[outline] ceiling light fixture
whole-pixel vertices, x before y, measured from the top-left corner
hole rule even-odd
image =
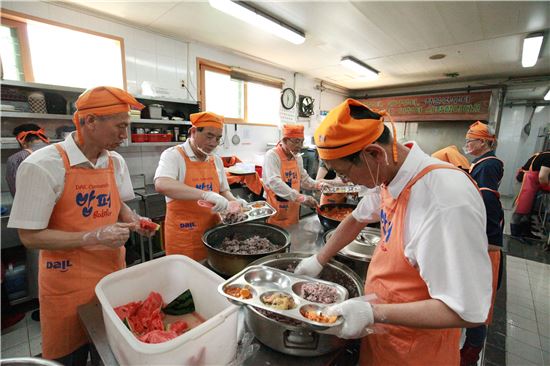
[[[357,73],[361,76],[367,77],[369,79],[375,79],[378,77],[379,71],[369,66],[363,62],[352,56],[346,56],[341,59],[340,64],[345,67]]]
[[[546,101],[550,100],[550,90],[549,88],[544,97],[544,100],[548,100]]]
[[[251,6],[247,3],[241,1],[221,0],[209,0],[210,5],[215,8],[272,34],[288,41],[294,44],[302,44],[305,40],[305,34],[301,31]]]
[[[544,34],[541,32],[528,34],[525,38],[523,43],[522,58],[522,66],[525,68],[534,66],[537,62],[540,52],[541,47],[543,42]]]

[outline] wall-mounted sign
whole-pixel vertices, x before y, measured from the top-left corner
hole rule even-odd
[[[398,122],[421,121],[446,121],[469,120],[488,120],[490,102],[492,91],[485,92],[477,92],[453,94],[440,94],[416,96],[391,97],[377,98],[371,98],[360,100],[370,107],[377,110],[385,110],[390,113],[394,121]]]

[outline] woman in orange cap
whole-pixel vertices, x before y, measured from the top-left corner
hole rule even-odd
[[[23,161],[19,168],[16,192],[8,226],[18,229],[21,241],[27,248],[40,249],[39,270],[39,293],[42,340],[42,357],[57,360],[66,365],[86,365],[89,350],[88,339],[77,315],[77,307],[95,299],[94,289],[99,280],[106,275],[125,267],[125,244],[132,229],[144,235],[152,234],[139,228],[140,216],[131,211],[123,201],[134,198],[128,169],[122,157],[113,151],[127,136],[127,128],[130,121],[129,112],[131,107],[140,109],[144,107],[124,90],[112,87],[97,87],[83,93],[76,102],[76,110],[73,120],[77,128],[77,134],[73,133],[62,142],[39,149]]]
[[[202,112],[190,115],[192,126],[190,130],[190,138],[184,143],[175,147],[165,150],[162,154],[154,177],[155,187],[158,192],[166,196],[167,205],[165,223],[165,244],[166,254],[184,254],[196,260],[205,259],[207,252],[202,240],[203,233],[220,222],[219,212],[226,211],[233,201],[238,206],[247,203],[241,199],[237,200],[231,193],[223,167],[223,163],[220,157],[213,154],[222,139],[222,133],[224,118],[211,112]],[[203,207],[198,204],[199,199],[212,203],[213,208]]]
[[[304,139],[304,127],[301,125],[283,125],[283,137],[280,143],[274,148],[268,151],[265,156],[263,170],[263,181],[265,188],[268,203],[276,209],[277,213],[268,219],[268,223],[274,224],[283,227],[287,227],[298,222],[299,217],[300,203],[312,208],[317,208],[317,201],[311,196],[305,195],[300,193],[300,189],[320,189],[325,183],[318,182],[312,179],[307,173],[303,167],[303,162],[302,158],[299,154],[303,145]]]
[[[469,173],[476,182],[481,193],[485,207],[487,219],[486,224],[486,231],[493,270],[492,276],[493,280],[493,302],[496,295],[496,290],[499,286],[501,274],[502,260],[500,249],[503,244],[504,213],[502,207],[498,190],[504,171],[504,163],[494,155],[497,144],[496,136],[489,131],[489,125],[476,120],[469,128],[466,134],[466,143],[463,149],[465,153],[474,157],[472,164],[469,169]],[[461,366],[476,365],[486,336],[486,325],[466,329],[466,339],[461,350]],[[492,306],[489,317],[489,323],[492,317]]]
[[[349,99],[330,112],[315,132],[315,140],[321,158],[340,175],[357,184],[378,189],[379,194],[369,194],[362,199],[355,211],[340,224],[331,238],[318,254],[303,260],[296,269],[296,273],[317,276],[327,261],[357,236],[367,223],[381,221],[381,238],[369,266],[365,287],[365,294],[376,294],[378,301],[372,304],[364,298],[353,298],[325,309],[327,314],[344,316],[343,324],[326,331],[342,338],[362,338],[360,365],[459,365],[460,328],[476,326],[483,323],[487,317],[491,298],[491,267],[487,249],[487,238],[485,232],[485,210],[474,182],[464,171],[429,156],[413,143],[407,146],[396,143],[384,122],[384,112],[376,113],[360,102]],[[372,325],[376,325],[374,334],[367,335]]]

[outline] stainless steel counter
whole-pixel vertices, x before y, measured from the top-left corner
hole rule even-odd
[[[278,352],[260,344],[260,349],[244,362],[246,366],[269,365],[302,366],[306,361],[308,366],[335,365],[350,365],[357,362],[358,350],[357,343],[352,342],[349,346],[324,356],[302,358],[304,357],[291,356]],[[95,346],[104,364],[111,366],[119,366],[109,346],[105,331],[102,312],[100,304],[96,301],[79,307],[78,314],[86,329],[90,339]],[[319,250],[323,243],[323,230],[316,215],[311,215],[301,219],[299,223],[287,229],[291,235],[291,252],[313,253]]]

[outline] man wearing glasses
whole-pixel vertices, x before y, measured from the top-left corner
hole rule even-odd
[[[236,199],[229,190],[229,186],[225,175],[221,158],[213,154],[222,139],[222,132],[224,117],[207,111],[190,115],[192,126],[189,131],[191,137],[184,143],[166,150],[162,153],[154,178],[155,188],[158,192],[166,196],[167,205],[165,223],[165,248],[166,254],[182,254],[197,260],[206,258],[206,250],[201,239],[204,232],[219,223],[220,218],[217,213],[228,209],[229,201],[245,201]],[[204,200],[213,204],[212,208],[199,207],[198,200]]]
[[[300,188],[311,189],[321,189],[321,186],[326,183],[316,181],[311,178],[303,167],[303,162],[302,158],[299,154],[302,148],[304,140],[304,126],[300,125],[283,125],[283,138],[277,146],[266,153],[264,162],[263,175],[264,184],[268,202],[271,205],[277,210],[278,213],[268,219],[268,223],[283,227],[287,227],[298,222],[300,205],[303,204],[312,208],[316,208],[318,202],[311,196],[305,195],[300,193]]]

